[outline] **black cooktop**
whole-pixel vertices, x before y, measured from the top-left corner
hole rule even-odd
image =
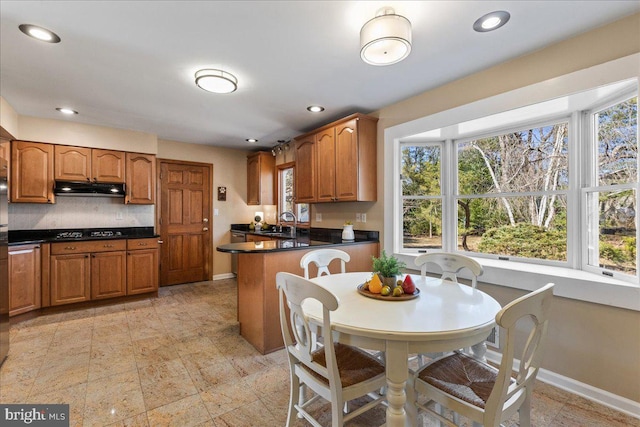
[[[33,242],[47,242],[66,241],[89,240],[111,239],[126,238],[136,238],[157,237],[153,227],[123,227],[121,228],[92,228],[70,229],[53,229],[31,230],[9,230],[9,244],[15,244]]]

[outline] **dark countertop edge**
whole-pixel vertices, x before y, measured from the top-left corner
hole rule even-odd
[[[275,240],[262,242],[264,247],[260,248],[255,247],[256,242],[230,243],[219,246],[215,249],[220,252],[240,254],[263,253],[267,253],[297,250],[304,250],[325,247],[338,247],[348,245],[371,244],[380,242],[376,240],[361,240],[334,242],[300,239],[293,240]],[[286,247],[286,242],[293,242],[294,247]]]
[[[342,228],[336,229],[312,227],[313,228],[298,228],[297,235],[303,238],[322,241],[335,241],[341,239],[342,232]],[[245,224],[231,224],[230,232],[240,232],[246,234],[258,235],[279,238],[288,238],[288,236],[276,236],[270,235],[272,226],[269,227],[269,231],[261,231],[257,232],[249,229],[249,225]],[[371,230],[358,230],[354,229],[354,233],[356,240],[379,242],[379,232]],[[289,228],[284,225],[285,230]]]
[[[154,227],[120,227],[118,228],[94,228],[72,229],[50,229],[28,230],[11,230],[8,232],[9,242],[9,246],[13,246],[27,244],[48,243],[78,241],[114,240],[123,239],[160,238],[155,232]],[[107,237],[87,237],[72,239],[55,239],[56,234],[66,231],[107,231],[105,230],[120,231],[123,235]]]

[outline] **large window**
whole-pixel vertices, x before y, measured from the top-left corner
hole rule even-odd
[[[588,134],[594,142],[592,147],[588,181],[590,185],[583,190],[587,220],[587,243],[586,269],[600,268],[606,271],[617,271],[633,275],[637,275],[637,231],[638,169],[638,118],[637,114],[638,98],[635,96],[610,103],[600,108],[587,112],[585,116],[590,128]]]
[[[399,172],[396,190],[395,250],[406,254],[435,250],[461,251],[479,257],[562,266],[590,271],[638,283],[638,156],[637,83],[627,81],[454,125],[434,129],[399,140],[396,168]]]
[[[457,246],[459,250],[500,255],[504,257],[519,257],[558,261],[567,261],[567,234],[566,221],[568,178],[568,122],[562,121],[465,141],[457,142],[457,173],[458,238]]]

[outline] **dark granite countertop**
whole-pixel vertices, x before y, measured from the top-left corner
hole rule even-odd
[[[230,243],[216,247],[218,251],[230,253],[247,253],[270,252],[317,247],[323,247],[347,245],[359,244],[373,242],[379,242],[379,232],[375,231],[358,230],[354,230],[355,240],[351,241],[343,241],[341,236],[342,234],[342,229],[330,229],[322,228],[298,229],[295,238],[288,236],[274,236],[271,230],[256,232],[253,230],[249,230],[247,225],[241,224],[232,224],[231,229],[232,232],[242,232],[270,237],[274,237],[278,240],[270,240],[255,242]]]
[[[112,240],[113,239],[133,239],[159,237],[155,232],[154,227],[122,227],[118,228],[99,228],[65,229],[49,229],[27,230],[11,230],[8,232],[9,246],[25,244],[48,243],[56,242],[75,241]],[[78,232],[82,234],[82,237],[68,238],[55,238],[58,235],[65,232]],[[114,235],[99,237],[91,236],[91,232],[105,232],[112,231]]]

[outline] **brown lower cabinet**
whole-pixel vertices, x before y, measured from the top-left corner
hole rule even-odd
[[[158,288],[159,279],[158,274],[158,238],[129,240],[127,243],[127,264],[126,268],[127,274],[127,295],[131,295],[156,291]]]
[[[11,246],[8,253],[9,258],[9,315],[12,316],[33,310],[41,307],[41,248],[39,244]]]
[[[53,243],[51,247],[50,272],[51,306],[77,302],[152,292],[158,290],[158,238],[140,239]]]

